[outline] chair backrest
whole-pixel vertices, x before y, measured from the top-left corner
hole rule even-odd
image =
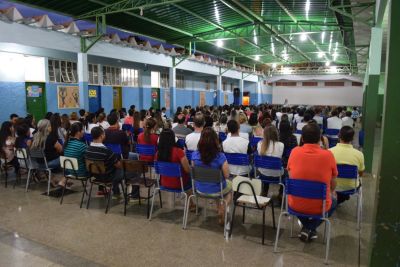
[[[19,148],[17,149],[16,150],[16,156],[18,160],[25,160],[29,157],[28,156],[27,152],[25,148]]]
[[[30,149],[29,150],[29,154],[30,158],[35,159],[45,159],[45,156],[44,149],[40,148],[32,148]]]
[[[220,142],[222,142],[226,140],[227,136],[228,135],[224,132],[220,132],[218,133]]]
[[[296,129],[295,132],[295,134],[300,134],[301,135],[302,134],[302,130]]]
[[[84,133],[84,138],[87,144],[90,145],[90,144],[93,140],[92,135],[89,133]]]
[[[128,172],[139,173],[146,173],[148,169],[146,161],[134,160],[125,159],[121,161],[122,163],[124,173]]]
[[[109,149],[112,150],[114,154],[121,155],[122,153],[122,149],[120,144],[116,144],[106,143],[107,144],[103,144]]]
[[[179,138],[178,138],[177,142],[178,146],[180,146],[182,148],[186,147],[185,146],[185,139]]]
[[[62,139],[58,139],[58,143],[62,145],[63,146],[64,145],[64,141]]]
[[[258,144],[263,138],[262,137],[258,137],[254,136],[250,139],[250,143],[251,147],[256,148]]]
[[[179,163],[164,162],[160,161],[156,161],[155,164],[155,170],[157,174],[165,176],[172,177],[180,178],[181,176],[181,167]]]
[[[140,133],[144,132],[144,129],[142,128],[138,128],[138,133]]]
[[[281,170],[282,168],[282,162],[281,158],[269,156],[265,156],[255,155],[254,158],[254,164],[255,168],[259,168],[275,170]]]
[[[189,150],[185,150],[185,153],[188,160],[191,161],[192,157],[192,155],[194,151]]]
[[[137,144],[136,147],[136,152],[141,155],[150,156],[154,156],[156,153],[156,146],[152,145],[141,144]]]
[[[104,161],[86,160],[86,167],[90,174],[93,175],[99,175],[106,174],[106,165],[105,167]]]
[[[335,129],[329,128],[325,130],[325,134],[328,135],[332,136],[336,136],[338,135],[340,130],[339,129]]]
[[[134,131],[134,129],[132,125],[128,124],[123,124],[122,126],[122,130],[124,131],[128,131],[129,133],[133,133]]]
[[[253,195],[253,189],[255,195],[261,195],[262,187],[262,181],[259,179],[251,179],[247,177],[239,176],[238,176],[233,179],[232,183],[232,187],[233,191],[238,192],[242,194],[249,195]]]
[[[222,175],[222,171],[219,169],[196,166],[192,167],[191,171],[192,179],[195,181],[206,183],[218,183],[222,182],[223,177]]]
[[[225,153],[226,158],[229,165],[248,166],[249,166],[250,162],[249,155],[245,154],[235,153]]]
[[[68,170],[72,170],[77,171],[79,167],[78,162],[79,161],[75,158],[71,157],[60,156],[60,161],[61,167]]]
[[[298,179],[294,179],[288,178],[290,179],[286,179],[286,185],[285,189],[287,195],[309,199],[315,199],[323,201],[327,200],[326,199],[326,192],[327,188],[325,183],[324,183],[313,181]]]
[[[337,165],[338,173],[338,178],[355,179],[359,178],[358,177],[358,167],[354,165],[340,164]]]

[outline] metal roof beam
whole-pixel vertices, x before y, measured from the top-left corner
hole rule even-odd
[[[255,22],[259,22],[262,30],[271,34],[278,41],[287,45],[293,50],[298,53],[307,60],[310,61],[312,60],[305,54],[284,37],[280,36],[280,34],[270,26],[266,24],[265,24],[264,20],[237,0],[219,0],[223,3],[228,7],[248,20],[254,23]],[[245,11],[245,12],[242,11],[232,5],[231,3],[234,3]]]
[[[83,14],[77,17],[77,19],[85,19],[95,17],[101,15],[105,15],[118,13],[136,10],[150,8],[158,6],[167,5],[174,3],[185,1],[186,0],[123,0],[116,3],[111,4],[107,5],[107,4],[103,7]]]

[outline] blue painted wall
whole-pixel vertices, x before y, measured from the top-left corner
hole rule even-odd
[[[68,114],[68,115],[72,113],[73,112],[78,112],[80,108],[66,109],[59,109],[58,106],[57,88],[59,85],[70,86],[78,86],[78,84],[73,84],[53,83],[46,83],[46,89],[47,111],[54,112],[52,113]]]
[[[0,105],[1,109],[0,116],[0,122],[4,121],[9,120],[9,114],[15,113],[21,116],[26,116],[26,105],[25,82],[8,82],[0,81]]]
[[[106,113],[109,113],[113,108],[113,90],[112,86],[101,86],[101,102],[102,106],[105,110]]]
[[[130,87],[122,87],[122,107],[124,107],[128,110],[131,105],[135,105],[137,110],[140,108],[140,88]]]

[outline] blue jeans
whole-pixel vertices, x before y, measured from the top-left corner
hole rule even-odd
[[[323,221],[319,219],[315,219],[307,217],[299,216],[298,218],[301,222],[303,226],[304,227],[308,230],[312,231],[316,231],[316,230],[320,225]],[[327,217],[330,217],[333,213],[335,210],[337,205],[337,201],[336,198],[332,198],[332,204],[330,209],[327,213]]]
[[[52,160],[48,162],[47,163],[48,167],[51,169],[59,169],[61,167],[60,160],[61,159],[57,158]]]

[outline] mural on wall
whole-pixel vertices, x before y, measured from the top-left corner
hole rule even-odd
[[[206,105],[206,93],[204,92],[200,92],[199,106],[201,107],[205,105]]]
[[[77,86],[58,86],[57,88],[58,108],[61,109],[66,109],[79,108],[79,87]]]
[[[170,92],[169,90],[165,90],[164,96],[165,100],[165,107],[167,110],[170,109]]]

